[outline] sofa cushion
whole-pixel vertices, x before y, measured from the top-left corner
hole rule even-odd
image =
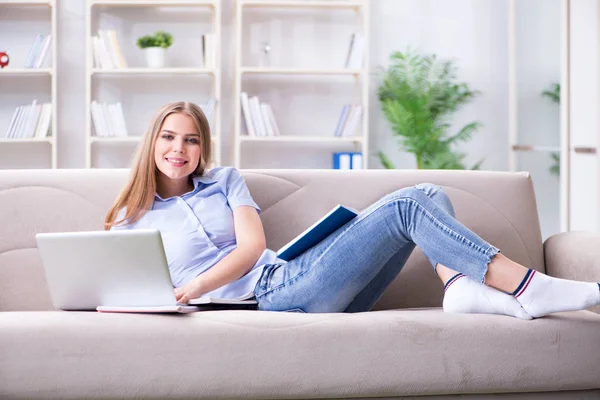
[[[204,312],[187,315],[133,315],[87,312],[0,312],[0,399],[16,394],[27,397],[59,395],[67,398],[88,393],[100,398],[113,396],[227,398],[295,398],[421,395],[432,394],[556,391],[600,389],[600,315],[585,311],[557,314],[529,322],[504,316],[446,314],[437,309],[379,311],[353,314],[308,314],[249,311]]]
[[[37,248],[21,248],[0,253],[0,277],[1,281],[0,285],[1,289],[0,298],[0,310],[5,311],[21,310],[24,311],[37,311],[54,310],[49,291],[47,287],[46,277],[41,264],[41,259]]]

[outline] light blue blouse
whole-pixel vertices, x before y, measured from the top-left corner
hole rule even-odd
[[[252,206],[260,212],[259,208],[252,198],[245,182],[239,171],[231,167],[219,167],[206,172],[203,177],[193,177],[194,189],[184,195],[163,199],[157,194],[152,208],[133,224],[125,224],[113,227],[113,229],[135,229],[154,228],[160,230],[173,284],[177,287],[183,286],[194,278],[212,267],[237,247],[234,231],[233,209],[242,206]],[[274,251],[266,249],[251,270],[241,278],[207,294],[212,297],[227,298],[237,298],[251,296],[254,288],[261,274],[263,265],[285,261],[278,259]],[[122,218],[126,210],[122,210],[117,220]]]

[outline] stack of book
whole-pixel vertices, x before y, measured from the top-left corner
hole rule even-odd
[[[125,122],[121,103],[109,104],[93,101],[91,104],[91,113],[95,131],[97,137],[126,137],[128,134]]]
[[[44,63],[47,54],[48,54],[51,43],[51,34],[45,35],[37,34],[33,44],[27,57],[24,68],[41,68]]]
[[[351,69],[359,69],[363,67],[363,58],[365,44],[365,40],[363,35],[359,33],[352,33],[351,40],[345,63],[345,67]]]
[[[6,138],[18,139],[29,138],[43,138],[48,135],[52,114],[52,105],[49,103],[38,104],[36,99],[31,103],[33,104],[20,106],[15,110],[8,129],[5,134]]]
[[[116,34],[115,30],[98,30],[98,36],[92,36],[93,59],[95,68],[108,69],[127,68],[128,65],[122,53]]]
[[[241,105],[247,133],[250,136],[279,136],[280,134],[271,106],[268,104],[260,102],[257,96],[249,98],[247,92],[242,92],[240,95]]]
[[[362,105],[355,105],[349,104],[343,106],[334,134],[334,136],[353,136],[355,133],[362,120],[363,109]]]
[[[215,37],[215,33],[210,33],[202,35],[202,50],[203,64],[205,68],[212,68],[216,67]]]

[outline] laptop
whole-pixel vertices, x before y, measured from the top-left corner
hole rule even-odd
[[[216,304],[256,308],[256,301],[247,299],[240,300],[201,298],[192,300],[187,304],[178,304],[175,297],[160,231],[156,229],[137,229],[133,230],[43,233],[35,235],[46,277],[49,290],[54,307],[63,310],[95,310],[103,312],[153,312],[184,313],[200,311],[199,305]]]

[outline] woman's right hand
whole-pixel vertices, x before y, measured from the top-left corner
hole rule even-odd
[[[198,276],[184,286],[180,288],[175,288],[174,292],[177,302],[182,304],[186,303],[190,300],[200,297],[203,293],[200,276]]]

